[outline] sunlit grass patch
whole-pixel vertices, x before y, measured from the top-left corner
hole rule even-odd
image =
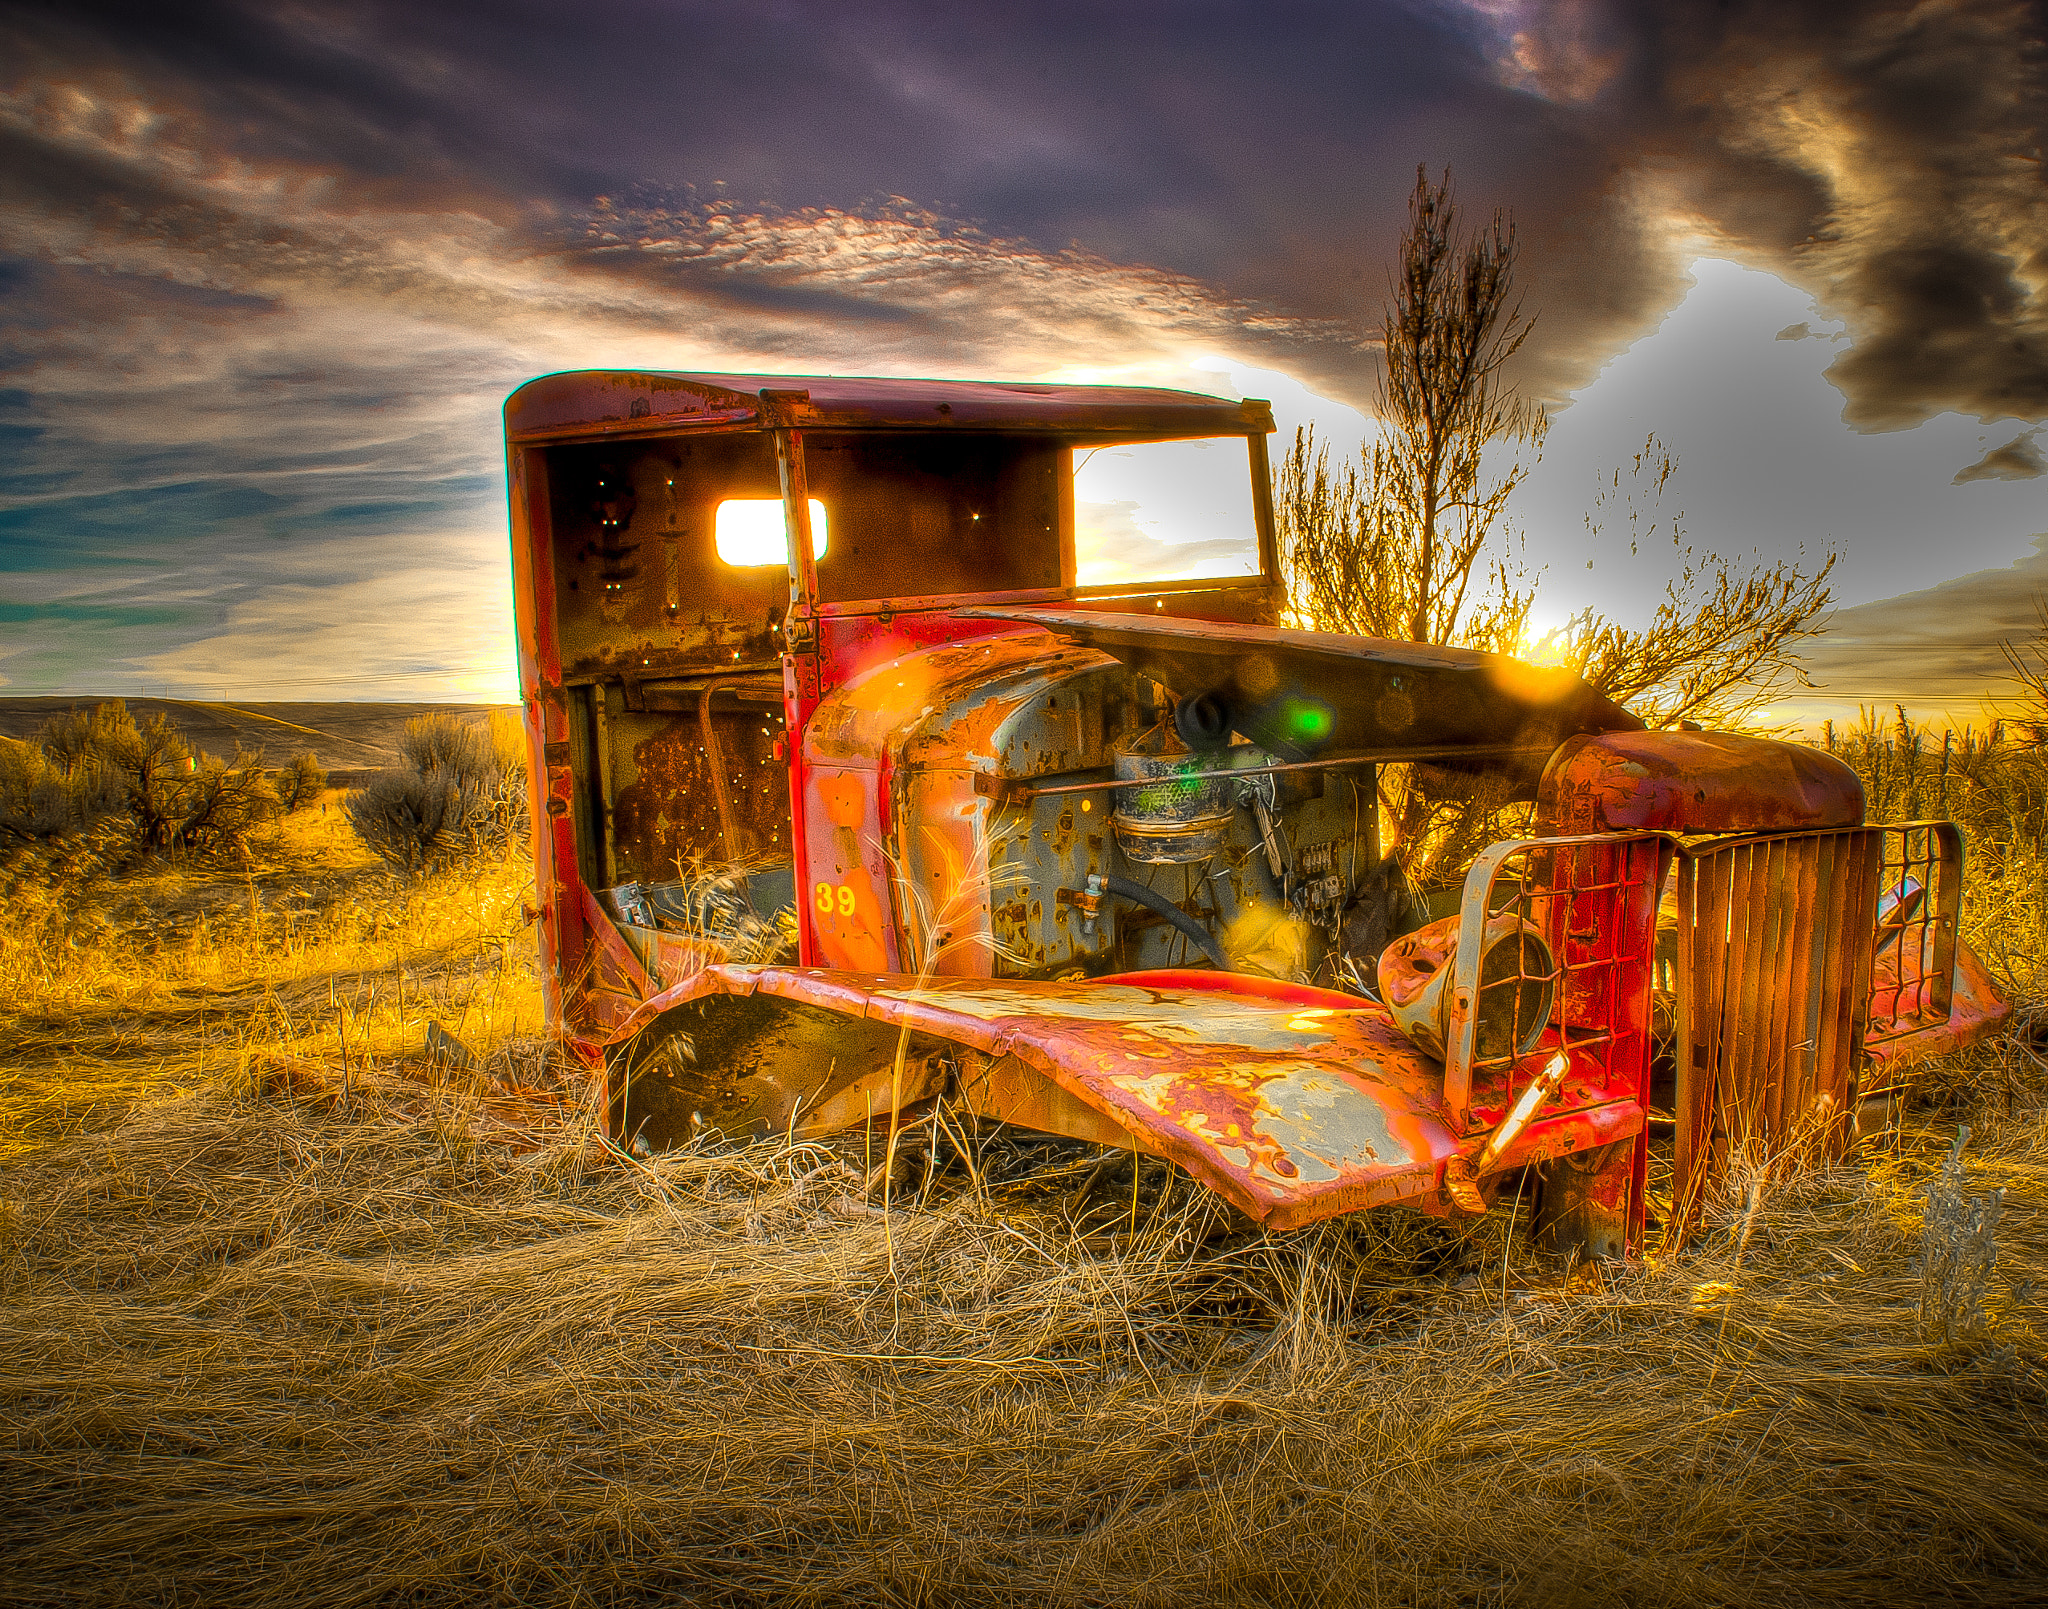
[[[27,1602],[968,1604],[2027,1603],[2048,1571],[2048,1086],[2019,1043],[1929,1069],[1910,1119],[1834,1167],[1737,1177],[1709,1201],[1698,1240],[1627,1266],[1561,1268],[1528,1248],[1525,1209],[1474,1220],[1373,1212],[1295,1233],[1262,1235],[1161,1163],[926,1124],[908,1136],[886,1196],[859,1141],[630,1156],[603,1145],[540,1029],[525,862],[490,858],[419,883],[396,880],[350,848],[335,815],[288,818],[249,860],[73,881],[0,932],[0,962],[43,969],[0,1013],[0,1595]],[[1923,1322],[1928,1201],[1963,1120],[1962,1188],[2003,1193],[1993,1262],[1960,1270],[1974,1326],[1934,1340]],[[1973,886],[1970,933],[2005,932],[2026,988],[2038,924],[2017,855]],[[469,1061],[428,1056],[430,1029],[457,1041]]]
[[[542,1033],[539,988],[532,969],[530,865],[518,854],[476,860],[416,881],[394,878],[360,846],[337,809],[284,817],[253,838],[246,856],[217,860],[163,860],[114,878],[80,855],[67,864],[15,864],[8,923],[0,927],[0,973],[17,984],[0,1015],[0,1155],[102,1119],[140,1095],[243,1085],[279,1066],[306,1063],[345,1075],[423,1052],[430,1022],[485,1057]]]

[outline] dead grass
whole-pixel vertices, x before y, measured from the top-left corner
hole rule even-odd
[[[2048,1358],[2038,1293],[2048,1278],[2048,1110],[2023,1062],[1952,1097],[1976,1102],[1970,1187],[2006,1189],[1981,1332],[1937,1347],[1919,1330],[1921,1206],[1953,1136],[1946,1114],[1868,1148],[1851,1167],[1731,1193],[1694,1249],[1600,1277],[1542,1266],[1497,1215],[1465,1228],[1389,1213],[1288,1236],[1250,1236],[1192,1188],[1117,1163],[984,1151],[976,1180],[944,1149],[888,1220],[860,1192],[859,1161],[818,1146],[627,1159],[596,1145],[575,1109],[526,1098],[538,1128],[514,1145],[487,1138],[509,1081],[545,1094],[514,865],[406,891],[312,843],[265,845],[235,907],[229,879],[180,876],[149,892],[191,925],[166,937],[124,910],[120,888],[78,896],[115,927],[79,951],[24,919],[0,943],[31,980],[5,1025],[7,1155],[0,1174],[0,1598],[11,1603],[417,1603],[637,1601],[950,1604],[2037,1603],[2048,1562]],[[456,1028],[484,1066],[454,1074],[424,1061],[425,1023]]]
[[[415,884],[396,880],[359,843],[334,804],[282,819],[256,837],[247,856],[221,861],[165,860],[115,880],[103,874],[88,848],[61,857],[20,854],[0,875],[8,919],[0,925],[0,973],[9,995],[0,1012],[0,1159],[104,1120],[141,1096],[250,1088],[301,1063],[350,1073],[422,1057],[430,1021],[463,1039],[499,1045],[502,1072],[535,1064],[543,1020],[524,922],[531,868],[517,857],[477,861]]]

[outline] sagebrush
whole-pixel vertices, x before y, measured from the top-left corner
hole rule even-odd
[[[56,715],[27,743],[8,741],[0,749],[0,838],[46,842],[82,834],[115,817],[129,830],[129,852],[192,851],[204,854],[238,848],[254,830],[277,813],[281,804],[258,755],[239,752],[227,759],[196,751],[160,711],[138,724],[121,700]]]
[[[380,772],[347,800],[347,816],[362,840],[391,865],[408,872],[424,871],[487,852],[505,852],[524,835],[526,776],[523,743],[514,722],[496,720],[481,726],[439,712],[408,720],[398,743],[403,765]]]

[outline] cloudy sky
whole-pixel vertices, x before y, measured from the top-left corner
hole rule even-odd
[[[2042,179],[2045,8],[1992,0],[1338,0],[1334,3],[890,4],[864,0],[189,4],[0,5],[0,693],[155,692],[196,698],[512,697],[498,405],[519,381],[550,369],[615,366],[1139,381],[1271,397],[1284,426],[1309,421],[1347,447],[1368,428],[1377,314],[1417,163],[1450,169],[1468,215],[1512,209],[1534,330],[1517,379],[1556,411],[1548,446],[1519,512],[1546,620],[1590,604],[1629,619],[1655,604],[1670,544],[1631,553],[1600,492],[1653,431],[1680,460],[1658,516],[1702,549],[1779,558],[1839,551],[1837,617],[1812,659],[1834,709],[1890,698],[1966,720],[2000,692],[1998,639],[2027,632],[2048,577],[2048,195]]]

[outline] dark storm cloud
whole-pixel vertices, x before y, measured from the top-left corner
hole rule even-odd
[[[458,214],[505,229],[493,250],[546,254],[601,195],[623,213],[725,202],[759,222],[884,213],[892,199],[1049,256],[1066,249],[1201,281],[1226,304],[1279,319],[1297,369],[1356,401],[1370,390],[1359,338],[1375,316],[1414,163],[1453,167],[1468,209],[1515,208],[1538,330],[1524,369],[1533,390],[1556,399],[1654,321],[1681,288],[1674,230],[1694,222],[1820,292],[1853,335],[1835,370],[1853,423],[1887,429],[1952,405],[1987,417],[2048,415],[2039,13],[2009,0],[1908,3],[1501,0],[1470,4],[947,7],[865,4],[350,4],[14,7],[4,37],[18,98],[36,84],[84,91],[102,139],[52,149],[49,105],[17,127],[6,156],[11,190],[111,233],[139,230],[203,257],[238,254],[218,183],[239,163],[252,189],[311,187],[325,216]],[[758,259],[705,294],[787,316],[900,318],[894,302]],[[391,265],[256,231],[279,272],[339,276],[368,291]],[[137,157],[170,143],[202,156],[168,172]],[[641,267],[623,250],[587,273],[633,278]],[[927,331],[927,362],[946,362],[957,331]]]
[[[1672,198],[1738,253],[1813,291],[1829,312],[1847,322],[1849,339],[1831,372],[1852,425],[1877,430],[1906,427],[1950,408],[1985,419],[2048,417],[2048,194],[2043,185],[2043,10],[2008,0],[1538,0],[1503,8],[1517,27],[1513,61],[1531,85],[1601,121],[1642,172],[1661,173]]]
[[[26,399],[0,411],[0,502],[17,514],[0,555],[38,607],[60,594],[84,609],[117,552],[178,577],[170,594],[226,598],[213,639],[159,632],[143,658],[215,667],[282,640],[313,608],[271,609],[247,582],[250,544],[283,544],[314,588],[369,552],[481,552],[503,521],[493,484],[495,404],[519,379],[549,368],[614,365],[1195,379],[1189,356],[1219,350],[1361,404],[1371,396],[1373,325],[1417,162],[1453,169],[1468,214],[1513,208],[1536,335],[1521,355],[1524,384],[1556,402],[1672,306],[1700,236],[1812,286],[1851,326],[1834,371],[1856,423],[1888,427],[1944,406],[2040,418],[2042,250],[2034,15],[2011,5],[1409,3],[956,6],[686,1],[219,4],[0,5],[0,263],[0,383]],[[390,587],[327,594],[334,608],[388,619]],[[193,518],[253,487],[277,502],[265,512]]]
[[[1534,277],[1555,279],[1530,375],[1548,393],[1589,378],[1603,341],[1639,325],[1677,285],[1675,269],[1610,195],[1613,161],[1579,119],[1500,81],[1493,25],[1465,6],[1160,4],[1120,6],[703,5],[135,7],[16,9],[5,53],[18,63],[8,181],[16,205],[90,224],[97,237],[139,232],[202,258],[258,252],[285,272],[363,274],[358,252],[331,263],[270,217],[245,240],[218,211],[255,211],[295,188],[340,227],[362,213],[467,214],[507,230],[497,250],[546,254],[601,195],[622,214],[725,203],[763,224],[804,234],[819,211],[878,218],[902,204],[1051,259],[1066,251],[1202,282],[1244,322],[1285,325],[1297,367],[1356,399],[1370,388],[1360,339],[1376,312],[1414,164],[1452,165],[1474,210],[1512,202],[1522,219]],[[803,265],[757,262],[716,290],[789,310],[857,314],[859,308],[803,300]],[[622,251],[588,271],[631,278],[641,267]],[[951,331],[930,331],[925,362],[946,362]]]
[[[2037,442],[2038,432],[2028,430],[2004,445],[1990,450],[1981,459],[1957,472],[1952,484],[1964,484],[1971,481],[1997,479],[2015,480],[2036,478],[2048,473],[2048,462]]]
[[[1958,721],[1980,717],[1983,709],[2016,703],[2022,695],[2000,646],[2007,642],[2023,645],[2039,637],[2042,601],[2048,598],[2048,532],[2033,538],[2033,551],[2008,567],[1969,573],[1922,591],[1835,611],[1824,634],[1804,646],[1801,659],[1815,685],[1813,697],[1791,699],[1840,718],[1856,705],[1885,704],[1896,698],[1944,708]]]

